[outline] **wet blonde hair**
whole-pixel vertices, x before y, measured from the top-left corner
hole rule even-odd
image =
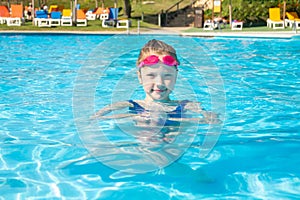
[[[178,63],[179,65],[180,63],[177,57],[176,50],[171,46],[162,41],[153,39],[149,41],[145,44],[145,45],[141,50],[137,61],[136,64],[137,66],[147,57],[151,55],[158,55],[156,56],[168,55],[172,56]]]

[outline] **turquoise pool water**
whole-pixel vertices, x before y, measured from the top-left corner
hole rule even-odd
[[[176,36],[126,36],[98,35],[2,34],[0,42],[0,120],[1,124],[0,133],[0,195],[2,199],[191,199],[300,199],[300,135],[300,69],[300,40],[294,39],[203,38],[188,38]],[[181,156],[178,160],[164,169],[136,174],[123,173],[97,159],[98,154],[110,154],[110,144],[103,142],[103,137],[86,135],[78,121],[80,117],[88,117],[92,112],[113,101],[131,98],[144,98],[141,89],[137,84],[133,66],[138,52],[138,47],[150,38],[155,38],[170,41],[177,49],[182,62],[179,79],[174,98],[200,100],[204,108],[218,112],[224,123],[217,127],[202,125],[193,127],[197,131],[191,133],[192,141],[188,140]],[[119,149],[132,145],[128,136],[120,135],[125,129],[130,131],[131,127],[123,122],[117,122],[123,126],[119,129],[113,121],[92,123],[94,127],[99,125],[110,141],[120,141]]]

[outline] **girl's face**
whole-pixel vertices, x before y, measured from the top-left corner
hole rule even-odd
[[[146,96],[145,100],[148,101],[166,101],[170,100],[169,97],[170,94],[174,88],[176,82],[177,76],[177,71],[176,67],[166,65],[160,62],[157,62],[159,63],[149,66],[145,66],[141,68],[138,72],[138,77],[140,82],[143,86],[143,88],[146,94]]]

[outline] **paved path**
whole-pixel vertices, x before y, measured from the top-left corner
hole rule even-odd
[[[212,31],[203,32],[205,31],[197,32],[184,32],[191,27],[163,27],[161,28],[152,28],[154,29],[146,28],[148,29],[142,28],[139,30],[135,29],[131,29],[130,31],[77,31],[38,31],[38,33],[59,33],[82,34],[142,34],[155,34],[178,35],[186,36],[203,37],[240,37],[244,37],[277,38],[292,38],[292,37],[300,39],[300,30],[298,34],[294,31],[268,31],[256,32],[252,31],[248,32],[243,31],[229,32],[224,32],[216,30]],[[5,31],[0,31],[0,33],[37,33],[37,31],[18,31],[9,30]]]
[[[224,32],[216,30],[214,31],[208,31],[202,32],[204,31],[198,32],[184,32],[187,30],[191,28],[189,27],[163,27],[165,28],[155,29],[150,29],[143,31],[142,29],[141,34],[148,34],[152,33],[155,34],[175,34],[184,36],[188,36],[209,37],[218,37],[216,36],[227,37],[233,36],[240,37],[250,37],[271,38],[290,38],[295,36],[300,38],[300,30],[298,34],[294,31],[266,31],[256,32],[252,31],[248,32],[243,31],[229,32]],[[133,30],[132,33],[134,33]]]

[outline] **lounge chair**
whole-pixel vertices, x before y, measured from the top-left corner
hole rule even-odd
[[[118,19],[117,22],[116,27],[119,28],[129,28],[131,25],[131,21],[128,19]]]
[[[87,21],[86,16],[83,10],[79,9],[77,11],[77,15],[76,26],[87,26]]]
[[[72,26],[72,14],[71,9],[63,9],[61,20],[61,26]]]
[[[35,13],[36,17],[34,19],[34,25],[38,26],[39,27],[51,27],[51,20],[52,19],[48,18],[48,12],[45,10],[37,10]]]
[[[108,14],[109,16],[109,8],[105,8],[99,7],[94,10],[91,10],[86,13],[86,16],[88,20],[95,20],[100,18],[100,20],[103,20],[103,15],[101,19],[100,16],[103,14]],[[106,19],[110,18],[108,17],[108,15]]]
[[[86,13],[86,19],[89,20],[96,20],[97,15],[94,13],[93,14],[93,10],[88,10]]]
[[[285,19],[285,25],[290,27],[291,29],[294,25],[296,29],[299,29],[300,27],[300,19],[297,13],[295,12],[286,12],[286,17],[287,15],[288,19]]]
[[[60,26],[61,22],[61,17],[62,15],[60,11],[52,11],[50,15],[51,17],[50,21],[50,25],[51,27],[54,26]]]
[[[102,27],[106,28],[107,27],[113,27],[115,23],[113,20],[109,21],[109,13],[104,13],[100,15],[100,20],[102,20]]]
[[[117,8],[109,8],[109,13],[104,13],[100,15],[100,20],[102,20],[102,27],[115,27],[117,25],[118,15],[119,9]]]
[[[8,8],[5,6],[0,6],[0,24],[2,24],[6,23],[7,18],[11,17],[10,16],[10,14]]]
[[[280,8],[269,8],[269,18],[267,20],[267,27],[275,29],[284,29],[285,27],[284,21],[281,19],[280,14]]]
[[[243,21],[234,20],[233,22],[232,20],[231,26],[231,30],[242,30],[243,28]]]
[[[213,30],[218,27],[217,24],[218,23],[216,23],[212,20],[207,20],[204,22],[203,29],[204,30]]]
[[[49,9],[48,10],[48,11],[50,14],[54,11],[58,11],[58,5],[50,5]]]
[[[118,18],[119,8],[109,8],[109,19],[117,20]]]
[[[18,5],[12,4],[11,7],[11,15],[10,17],[6,19],[7,23],[7,26],[21,26],[22,22],[24,18],[23,17],[23,5]]]

